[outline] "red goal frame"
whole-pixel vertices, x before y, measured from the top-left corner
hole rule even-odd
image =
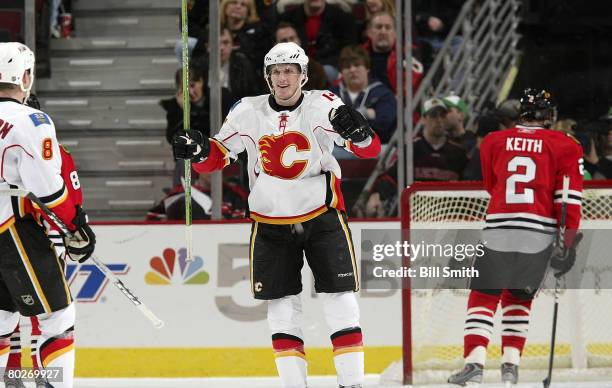
[[[430,191],[457,191],[484,190],[483,181],[447,181],[445,182],[416,182],[408,187],[402,192],[400,204],[400,211],[402,234],[404,240],[409,240],[410,220],[410,196],[417,192]],[[412,312],[411,289],[410,278],[403,278],[402,295],[402,343],[403,385],[412,385],[413,381],[412,338]],[[612,189],[612,180],[590,180],[584,182],[583,189]],[[409,258],[404,257],[403,266],[409,266],[410,262]]]

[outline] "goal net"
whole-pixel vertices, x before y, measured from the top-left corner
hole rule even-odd
[[[451,372],[463,367],[463,333],[468,290],[434,289],[403,289],[403,359],[389,366],[380,379],[384,381],[418,384],[444,382]],[[609,282],[593,289],[565,290],[561,291],[553,380],[612,380],[612,291]],[[484,219],[489,198],[479,182],[419,182],[406,189],[402,196],[402,227],[406,237],[420,229],[481,229],[484,225]],[[548,364],[554,297],[554,290],[541,290],[533,304],[527,343],[521,362],[521,381],[540,381],[545,377]],[[612,181],[586,181],[583,197],[581,229],[612,229]],[[499,369],[501,356],[500,311],[499,307],[495,319],[495,331],[489,344],[485,380],[500,382]],[[608,270],[612,272],[612,259]]]

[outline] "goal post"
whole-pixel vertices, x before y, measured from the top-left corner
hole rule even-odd
[[[405,278],[402,291],[402,361],[383,374],[383,379],[400,381],[405,384],[441,382],[451,371],[462,367],[463,327],[468,291],[443,289],[419,290],[411,288],[409,278]],[[557,350],[555,357],[555,367],[567,371],[567,380],[584,373],[594,375],[588,378],[595,380],[604,378],[612,380],[612,325],[612,291],[604,288],[596,290],[565,290],[560,301],[563,307],[560,319]],[[482,229],[489,198],[481,182],[417,182],[404,190],[401,199],[401,223],[403,240],[409,241],[411,231],[422,229]],[[544,290],[534,302],[528,340],[521,363],[522,379],[533,370],[534,380],[540,379],[547,363],[550,322],[553,294]],[[581,228],[612,229],[612,180],[584,182]],[[496,318],[495,331],[491,339],[487,364],[498,369],[500,356],[499,311]],[[409,258],[404,257],[403,265],[410,266]]]

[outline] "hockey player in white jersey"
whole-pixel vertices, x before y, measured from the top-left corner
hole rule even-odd
[[[75,318],[74,304],[63,271],[63,267],[52,249],[44,229],[25,208],[23,198],[0,196],[0,366],[6,366],[10,347],[10,335],[18,321],[20,315],[37,317],[41,334],[38,341],[38,356],[44,369],[61,371],[61,375],[47,383],[47,387],[73,388],[74,360],[74,343],[73,334]],[[66,249],[73,260],[85,261],[93,252],[96,237],[87,224],[86,215],[72,200],[60,172],[62,160],[53,122],[45,113],[24,104],[34,81],[34,54],[25,45],[16,42],[0,43],[0,189],[17,188],[29,191],[41,199],[74,233],[74,237],[65,239]]]
[[[330,337],[334,352],[334,361],[340,387],[361,387],[364,376],[362,333],[359,324],[359,309],[354,292],[359,290],[358,270],[340,186],[341,173],[339,164],[332,154],[335,145],[345,148],[360,158],[376,157],[380,151],[380,141],[361,114],[342,103],[341,99],[327,91],[301,91],[307,80],[308,58],[302,49],[294,43],[279,43],[268,52],[264,59],[265,78],[272,94],[244,98],[235,105],[228,115],[219,133],[211,139],[201,137],[197,131],[176,134],[173,146],[176,158],[193,160],[196,172],[207,172],[220,169],[236,160],[239,153],[247,151],[250,189],[248,214],[253,221],[250,243],[251,287],[255,299],[268,300],[268,317],[277,369],[284,387],[299,388],[306,387],[307,368],[301,324],[301,271],[304,254],[314,275],[316,292],[323,294],[324,314],[330,330]]]

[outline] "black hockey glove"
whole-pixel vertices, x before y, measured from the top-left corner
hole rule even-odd
[[[88,224],[87,216],[80,206],[76,205],[76,215],[72,222],[76,228],[71,238],[64,237],[64,243],[69,257],[73,260],[81,263],[87,260],[93,254],[95,246],[96,240],[94,233]]]
[[[210,142],[207,137],[203,136],[201,132],[195,130],[191,130],[188,132],[180,131],[175,134],[172,141],[174,160],[185,159],[197,163],[208,157],[210,150]]]
[[[341,137],[354,143],[359,143],[372,136],[374,132],[370,127],[366,119],[357,111],[351,107],[346,105],[343,105],[336,109],[331,109],[329,113],[329,119],[334,129]]]
[[[583,237],[583,233],[578,233],[575,237],[572,246],[566,249],[562,249],[561,247],[555,247],[551,255],[551,266],[555,271],[555,277],[559,278],[569,272],[575,263],[576,259],[576,251],[579,244]]]

